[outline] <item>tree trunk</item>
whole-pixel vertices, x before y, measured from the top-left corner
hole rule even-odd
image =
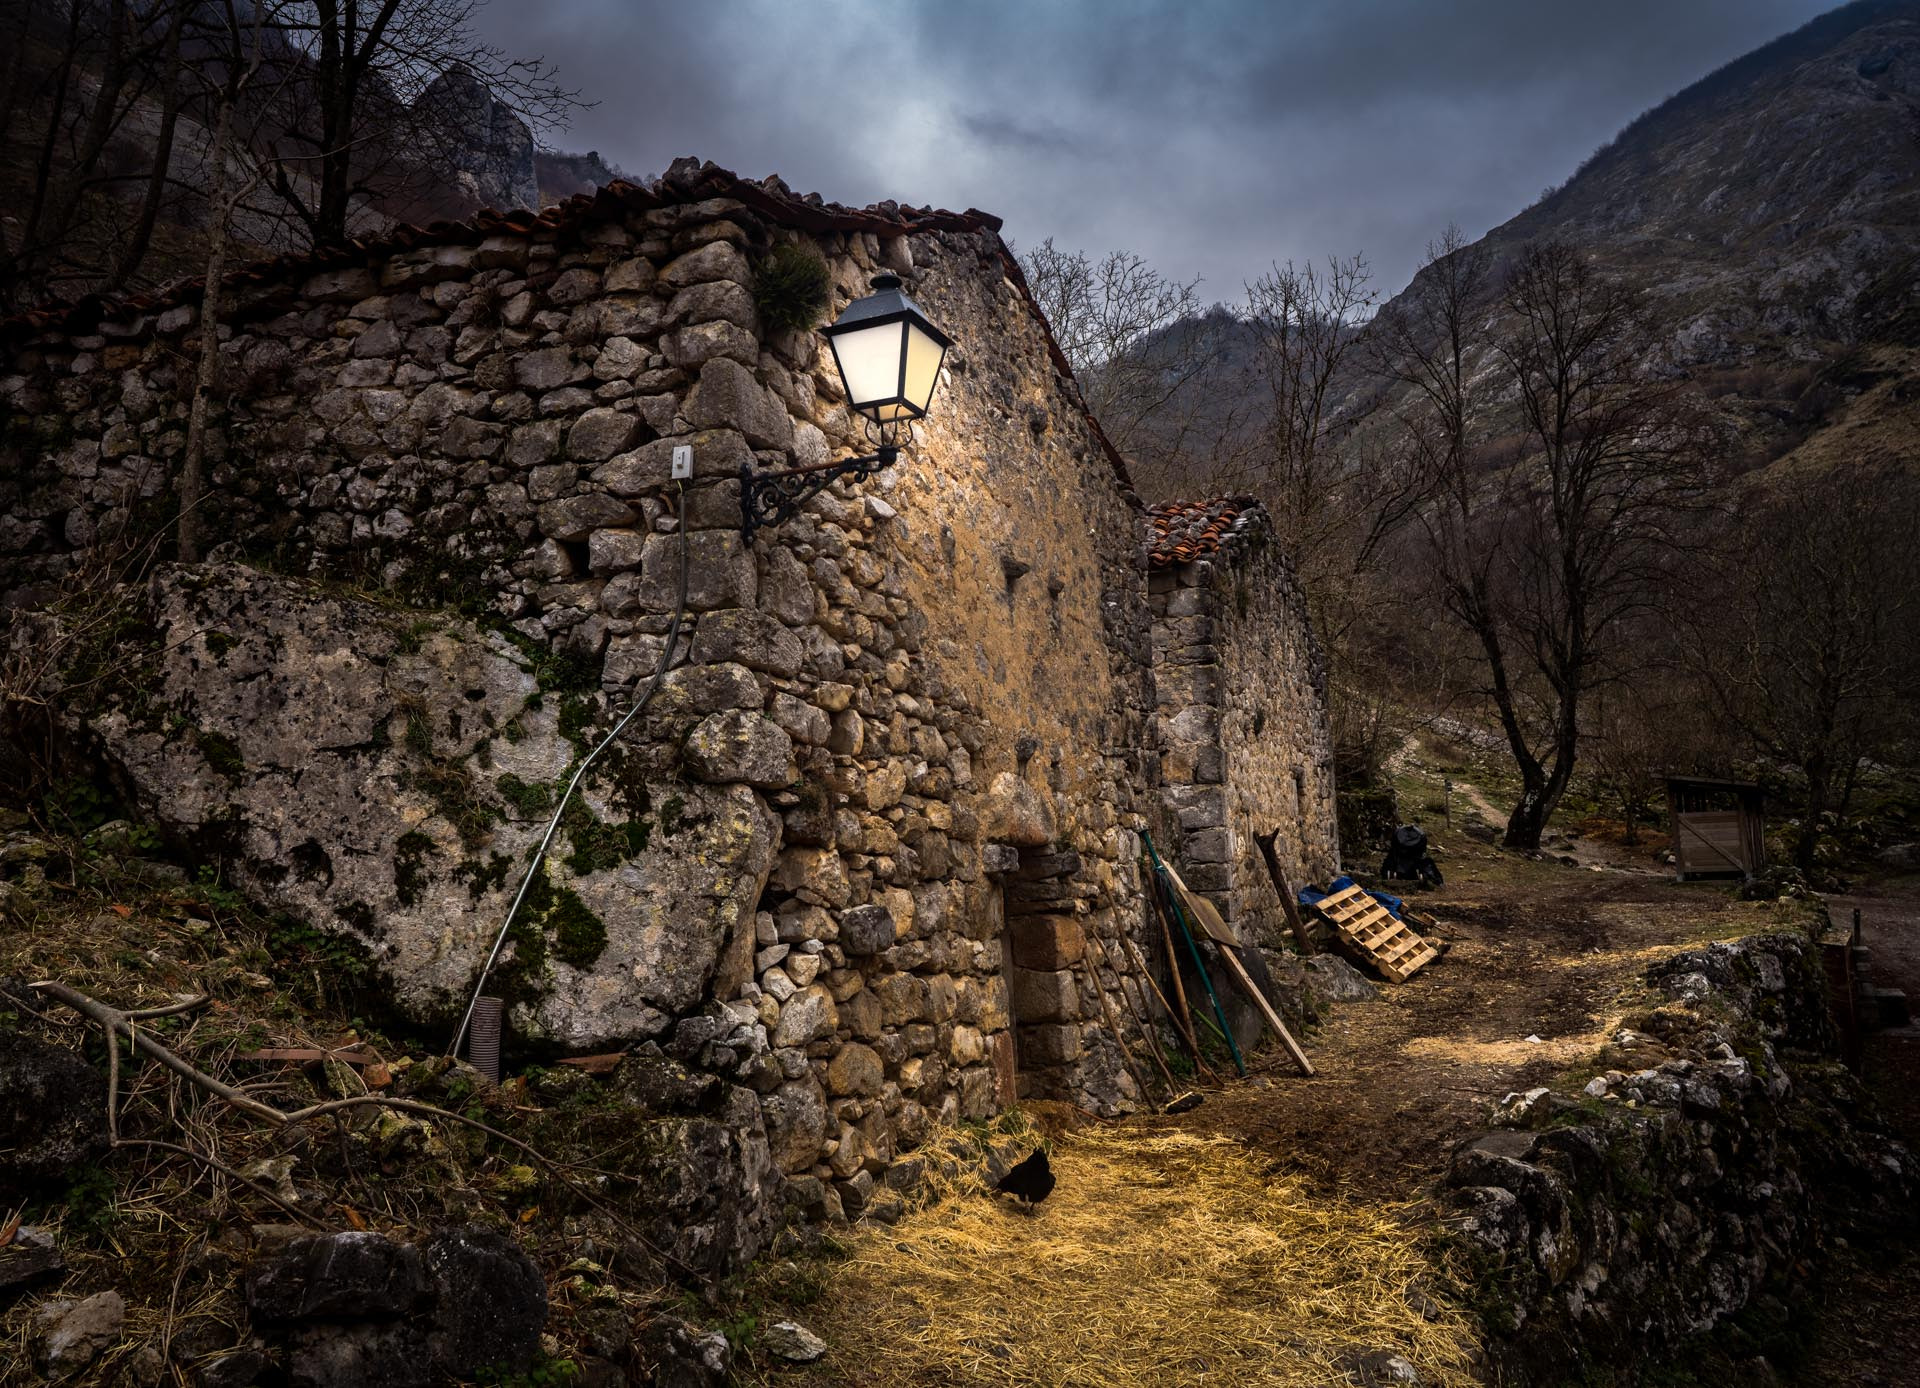
[[[201,306],[200,351],[190,409],[188,434],[177,485],[180,501],[176,548],[179,560],[188,564],[200,561],[203,529],[199,509],[204,498],[206,441],[211,398],[218,374],[222,284],[228,253],[228,228],[232,210],[228,153],[234,104],[230,96],[221,101],[212,148],[214,168],[205,287]]]
[[[151,243],[152,234],[168,188],[168,177],[180,106],[181,86],[180,53],[186,10],[184,5],[175,9],[169,28],[163,65],[164,87],[159,129],[156,137],[153,162],[138,221],[116,257],[109,287],[115,291],[123,290],[137,273]]]
[[[1821,820],[1827,808],[1830,788],[1830,770],[1823,758],[1819,758],[1805,768],[1808,784],[1806,803],[1800,830],[1795,848],[1794,865],[1804,874],[1811,874],[1814,868],[1816,851],[1821,834]]]

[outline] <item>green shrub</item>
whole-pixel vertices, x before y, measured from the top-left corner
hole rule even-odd
[[[812,248],[794,243],[781,243],[757,265],[755,302],[763,326],[773,332],[808,331],[815,327],[829,304],[830,273],[824,259]]]

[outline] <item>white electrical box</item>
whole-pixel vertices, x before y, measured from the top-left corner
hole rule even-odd
[[[671,464],[671,480],[687,480],[692,478],[693,450],[690,445],[678,445],[673,448]]]

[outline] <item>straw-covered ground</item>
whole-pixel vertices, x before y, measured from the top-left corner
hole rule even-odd
[[[1060,1388],[1129,1388],[1204,1382],[1321,1387],[1399,1358],[1435,1388],[1472,1383],[1476,1336],[1472,1317],[1443,1290],[1416,1210],[1402,1203],[1327,1197],[1306,1178],[1229,1139],[1122,1124],[1080,1126],[1049,1141],[1057,1192],[1030,1216],[1013,1199],[993,1196],[977,1168],[947,1182],[940,1201],[896,1227],[864,1231],[848,1244],[847,1259],[812,1318],[833,1328],[833,1350],[811,1373],[817,1381],[854,1385],[1056,1385]]]

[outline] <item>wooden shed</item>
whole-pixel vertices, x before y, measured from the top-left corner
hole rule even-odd
[[[1668,777],[1667,786],[1677,880],[1724,876],[1752,877],[1765,868],[1764,827],[1761,787],[1753,783],[1690,777]]]

